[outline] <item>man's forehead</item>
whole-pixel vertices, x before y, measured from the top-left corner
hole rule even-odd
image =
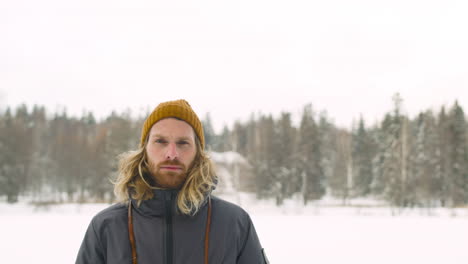
[[[194,137],[195,133],[194,129],[188,123],[183,120],[176,118],[166,118],[161,120],[160,120],[154,124],[150,130],[150,136],[167,136],[188,137]]]

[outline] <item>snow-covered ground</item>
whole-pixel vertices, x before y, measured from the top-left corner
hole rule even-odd
[[[376,207],[365,208],[332,206],[318,207],[311,205],[303,208],[299,203],[290,201],[280,208],[275,207],[273,203],[268,201],[257,201],[241,196],[227,198],[240,203],[251,215],[262,243],[265,248],[271,263],[310,263],[333,264],[337,263],[382,264],[388,263],[457,264],[468,264],[468,209],[462,209],[457,211],[433,210],[430,215],[425,211],[419,210],[407,211],[396,217],[391,215],[391,209]],[[58,264],[73,263],[86,228],[93,215],[109,205],[106,204],[91,204],[83,205],[69,204],[37,208],[24,204],[9,205],[0,203],[0,247],[1,263],[37,263]]]

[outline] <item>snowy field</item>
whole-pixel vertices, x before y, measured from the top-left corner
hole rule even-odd
[[[278,209],[270,202],[245,202],[241,204],[251,215],[262,243],[265,248],[271,263],[302,263],[341,264],[345,263],[374,264],[416,263],[427,264],[468,264],[468,209],[461,209],[457,211],[433,210],[430,214],[420,210],[407,211],[397,217],[392,216],[389,208],[364,208],[331,206],[325,207],[308,206],[304,208],[293,201]],[[107,206],[106,204],[94,204],[82,205],[70,204],[47,207],[33,207],[25,204],[9,205],[0,202],[0,241],[1,263],[37,263],[58,264],[73,263],[86,228],[93,215]]]

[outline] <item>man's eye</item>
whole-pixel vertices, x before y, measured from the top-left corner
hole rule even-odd
[[[167,141],[162,139],[156,139],[155,142],[158,143],[163,144],[167,143]]]
[[[179,141],[178,143],[179,145],[183,145],[190,144],[186,141]]]

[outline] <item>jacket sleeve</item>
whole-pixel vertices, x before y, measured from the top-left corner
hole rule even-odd
[[[96,233],[95,224],[95,219],[93,219],[89,225],[84,238],[80,247],[77,258],[75,264],[106,264],[104,249],[100,240],[100,236]]]
[[[249,216],[248,218],[248,222],[246,235],[244,244],[237,258],[237,264],[269,264],[263,249],[261,245],[253,224]]]

